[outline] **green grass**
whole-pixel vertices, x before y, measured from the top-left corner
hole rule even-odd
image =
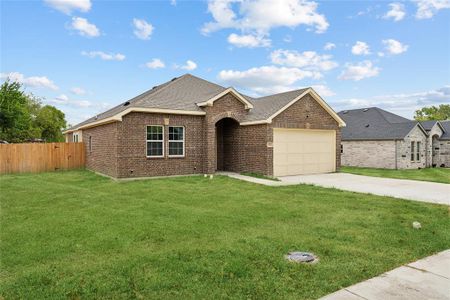
[[[341,167],[341,172],[363,175],[379,177],[395,178],[400,179],[408,179],[415,180],[436,182],[443,183],[450,183],[450,168],[429,168],[421,169],[401,170],[383,169],[371,168],[349,167]]]
[[[275,181],[279,181],[279,179],[274,177],[270,177],[259,173],[249,172],[243,172],[239,174],[243,175],[257,178],[270,180]]]
[[[1,222],[0,298],[9,299],[175,299],[313,299],[450,247],[450,226],[448,207],[417,202],[347,192],[304,185],[280,187],[267,187],[220,176],[210,180],[200,176],[121,182],[116,182],[85,171],[72,171],[25,175],[0,176]],[[282,257],[291,250],[312,251],[321,258],[316,265],[300,265],[288,262]],[[422,230],[413,230],[411,223],[416,220],[422,223]]]

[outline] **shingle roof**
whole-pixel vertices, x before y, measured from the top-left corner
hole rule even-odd
[[[342,140],[388,140],[403,139],[418,123],[386,111],[376,107],[370,107],[372,108],[359,109],[342,111],[337,114],[346,122],[347,126],[342,129]]]
[[[100,114],[67,129],[72,130],[84,125],[111,117],[129,108],[152,108],[176,110],[199,112],[203,111],[197,104],[208,100],[227,89],[221,86],[189,74],[185,74],[168,82],[155,87]],[[307,89],[302,89],[259,98],[255,98],[241,94],[246,99],[255,106],[245,118],[244,122],[260,120],[265,120]]]
[[[432,127],[439,121],[433,120],[430,120],[426,121],[420,121],[421,125],[425,128],[424,129],[428,131],[432,129]]]
[[[447,120],[443,121],[439,121],[442,126],[443,127],[445,131],[444,134],[439,138],[442,140],[450,140],[450,120]]]
[[[254,107],[249,113],[246,117],[244,121],[246,122],[250,121],[263,120],[268,118],[287,104],[307,90],[307,88],[302,89],[286,92],[268,96],[257,98],[251,98],[250,102],[251,101]]]

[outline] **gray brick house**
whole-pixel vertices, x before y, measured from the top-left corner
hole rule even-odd
[[[67,141],[84,142],[86,146],[86,168],[117,178],[213,173],[219,170],[239,172],[254,172],[271,176],[332,172],[338,170],[340,166],[341,127],[346,126],[343,121],[312,88],[308,88],[257,98],[247,96],[230,87],[226,88],[191,75],[187,74],[157,86],[146,92],[88,120],[76,125],[64,132]]]
[[[411,169],[441,166],[450,166],[450,129],[445,126],[450,126],[449,121],[429,121],[423,122],[413,121],[394,114],[376,107],[342,111],[337,114],[348,124],[342,131],[341,162],[343,166],[351,166],[396,169]]]

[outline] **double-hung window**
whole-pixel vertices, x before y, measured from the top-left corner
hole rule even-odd
[[[147,157],[163,157],[164,155],[164,130],[163,126],[157,125],[149,125],[151,126],[147,126],[146,138],[147,150]]]
[[[185,153],[185,147],[184,143],[185,137],[184,127],[180,126],[169,126],[169,157],[184,157]]]
[[[411,152],[411,161],[412,161],[416,160],[414,159],[415,157],[415,149],[414,145],[415,147],[415,142],[413,141],[411,141],[411,150],[410,148]]]

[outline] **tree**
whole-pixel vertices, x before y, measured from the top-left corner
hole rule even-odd
[[[437,107],[436,106],[424,107],[420,110],[416,110],[414,118],[419,121],[432,120],[450,120],[450,104],[442,104]]]
[[[29,139],[43,138],[49,141],[63,141],[61,130],[66,127],[66,123],[64,113],[52,106],[42,106],[39,98],[31,94],[26,94],[22,89],[22,85],[17,82],[11,82],[7,79],[0,87],[0,139],[10,142],[23,142]]]
[[[66,128],[66,122],[64,113],[52,106],[47,105],[40,109],[36,117],[35,122],[36,127],[40,128],[41,132],[41,138],[49,142],[60,142],[64,140],[61,129]]]

